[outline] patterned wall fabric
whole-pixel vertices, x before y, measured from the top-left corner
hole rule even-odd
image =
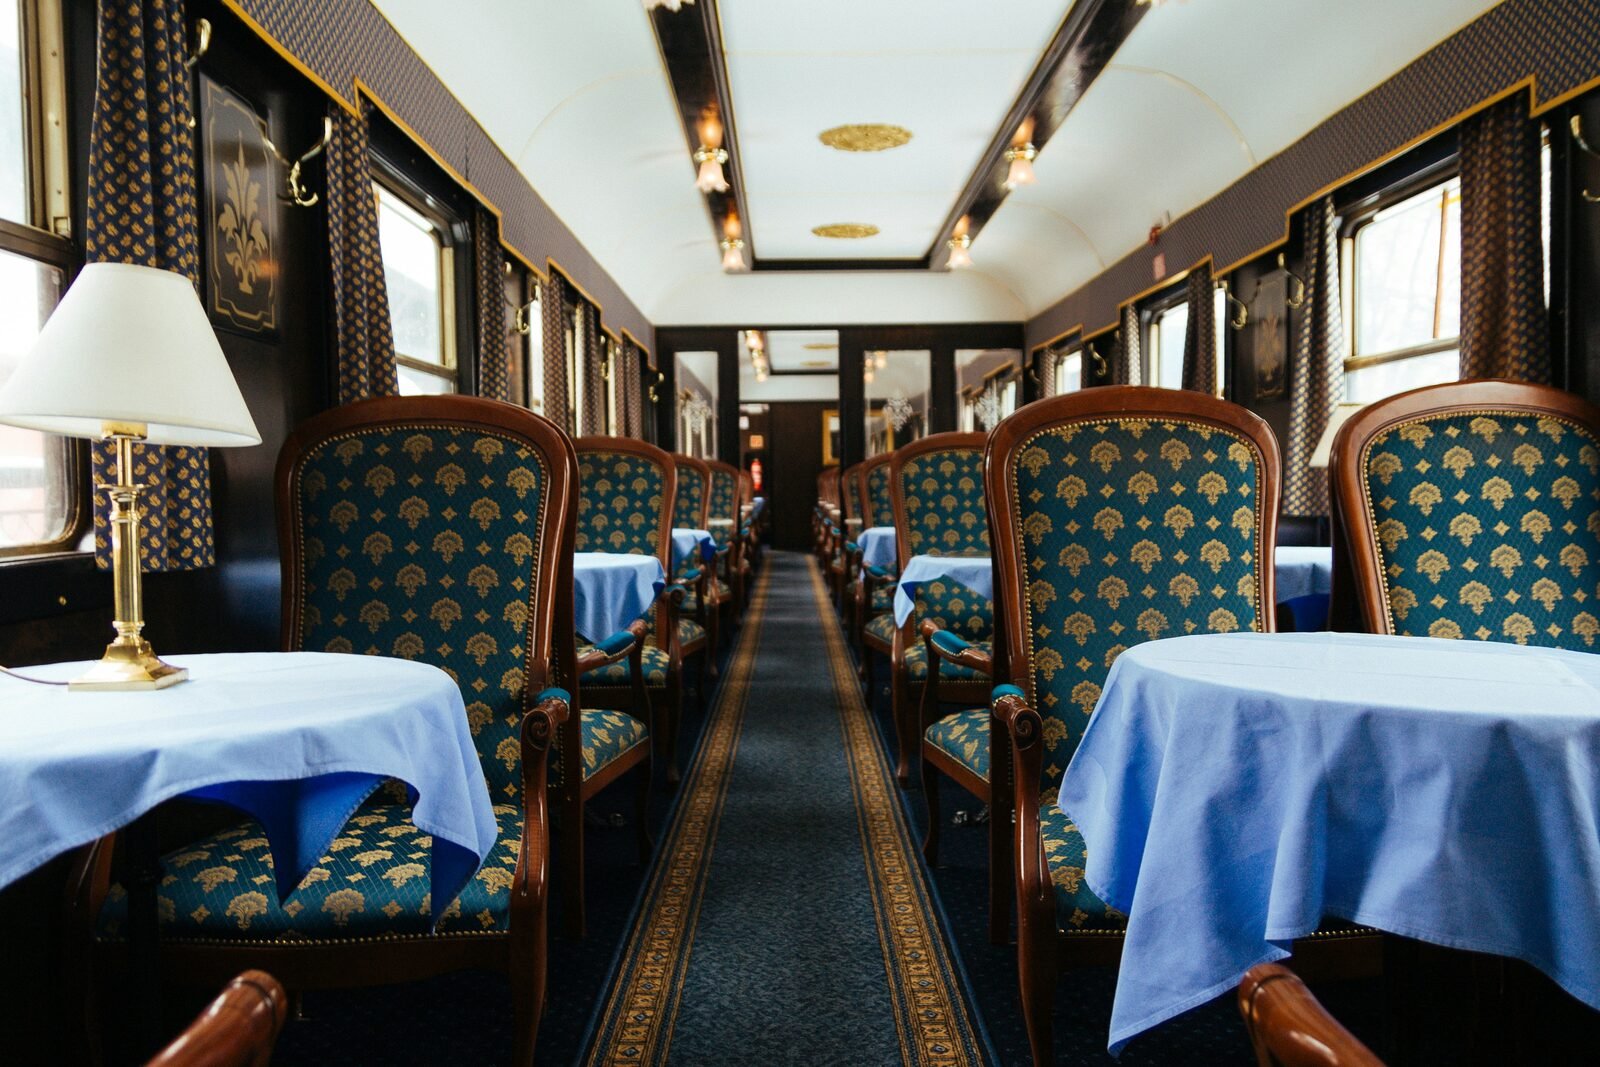
[[[1600,443],[1591,430],[1563,419],[1499,411],[1471,411],[1413,420],[1379,434],[1363,449],[1362,460],[1393,632],[1410,635],[1504,641],[1596,651],[1600,606],[1591,602],[1600,586]]]
[[[473,230],[477,320],[477,391],[479,396],[504,401],[511,400],[509,386],[509,356],[506,340],[505,256],[501,246],[499,220],[489,211],[481,206],[476,210]]]
[[[709,518],[738,520],[735,503],[737,498],[738,482],[736,475],[718,467],[712,467],[711,472],[711,496],[709,512]],[[718,548],[726,547],[734,530],[733,526],[713,526],[710,531]]]
[[[1544,296],[1541,202],[1541,139],[1539,123],[1529,120],[1527,94],[1520,92],[1464,121],[1460,128],[1461,229],[1461,378],[1500,377],[1548,385],[1551,379],[1547,313]]]
[[[553,271],[548,280],[539,283],[541,317],[544,387],[544,415],[559,426],[572,432],[575,426],[570,408],[566,364],[566,319],[567,295],[565,282]]]
[[[979,448],[945,448],[924,453],[909,460],[900,468],[900,487],[906,514],[908,542],[904,556],[985,556],[991,553],[983,487],[983,450]],[[915,626],[929,618],[970,641],[989,638],[993,627],[993,604],[959,585],[945,582],[930,582],[918,588],[915,607]]]
[[[1194,633],[1248,631],[1258,628],[1258,564],[1263,554],[1260,526],[1259,457],[1252,446],[1229,432],[1186,422],[1086,420],[1040,431],[1004,459],[1011,478],[1023,573],[1029,577],[1023,619],[1029,643],[1024,661],[1032,681],[1034,705],[1044,720],[1044,784],[1057,783],[1088,722],[1111,664],[1126,647],[1143,641]]]
[[[664,472],[659,465],[635,453],[598,450],[584,450],[579,452],[579,488],[576,550],[660,555],[660,517],[666,505],[664,498]]]
[[[338,399],[343,404],[374,396],[398,395],[394,341],[381,251],[370,155],[368,114],[351,115],[331,103],[328,111],[335,127],[327,151],[327,218],[337,344]]]
[[[706,480],[699,468],[683,463],[675,463],[677,479],[675,493],[673,527],[681,529],[700,529],[703,521],[703,506],[706,500]]]
[[[133,263],[181,272],[198,285],[200,270],[192,103],[190,85],[182,75],[187,54],[185,0],[103,0],[99,9],[97,81],[90,141],[86,242],[87,260]],[[152,572],[208,567],[215,563],[209,462],[206,449],[137,446],[131,480],[146,487],[140,501],[144,510],[140,541],[144,569]],[[96,556],[102,569],[110,566],[109,502],[103,493],[94,493]],[[100,442],[93,449],[95,485],[115,482],[114,450]]]
[[[303,521],[304,587],[295,647],[311,651],[381,655],[428,661],[450,672],[460,686],[493,800],[511,803],[519,796],[519,726],[523,710],[524,662],[530,624],[530,601],[537,583],[538,524],[548,480],[541,457],[515,440],[484,432],[410,427],[376,427],[335,438],[307,453],[299,465],[294,504]]]
[[[606,383],[601,376],[601,365],[604,358],[606,340],[601,332],[599,314],[592,304],[580,298],[577,305],[582,324],[580,335],[583,346],[581,369],[584,381],[581,433],[592,435],[604,435],[612,432],[607,423]]]
[[[1117,332],[1117,345],[1111,368],[1111,384],[1142,384],[1143,363],[1141,349],[1139,315],[1136,306],[1130,305],[1122,309],[1120,317],[1120,326]]]
[[[1309,461],[1343,395],[1344,323],[1341,303],[1338,222],[1331,196],[1307,207],[1304,224],[1306,293],[1290,371],[1290,429],[1284,473],[1283,512],[1290,516],[1321,516],[1329,514],[1328,471],[1309,468]]]
[[[868,495],[871,511],[867,525],[893,527],[895,523],[890,484],[890,463],[884,462],[872,467],[868,473],[867,483]]]
[[[1218,394],[1215,310],[1213,277],[1210,264],[1202,264],[1191,271],[1186,284],[1188,315],[1185,339],[1183,370],[1183,388],[1213,395]]]

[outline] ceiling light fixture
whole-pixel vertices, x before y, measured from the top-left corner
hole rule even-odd
[[[1022,144],[1011,146],[1005,150],[1004,158],[1009,165],[1008,173],[1004,183],[1006,189],[1013,190],[1023,185],[1035,184],[1036,178],[1032,164],[1038,154],[1037,148],[1030,141]]]
[[[660,8],[665,8],[671,12],[677,12],[686,4],[693,4],[695,0],[643,0],[643,6],[647,12]]]
[[[874,355],[874,363],[877,369],[886,369],[887,361],[888,352],[880,350]]]
[[[948,268],[952,270],[966,269],[973,267],[973,261],[969,250],[973,240],[969,235],[964,233],[951,237],[947,243],[949,251],[947,263]]]
[[[725,238],[719,243],[723,253],[721,266],[724,271],[730,273],[747,271],[748,267],[743,254],[745,243],[741,238]]]
[[[698,167],[696,182],[697,189],[704,194],[715,192],[728,192],[729,186],[723,168],[729,160],[729,153],[722,147],[723,137],[723,127],[715,108],[706,108],[699,126],[701,145],[691,156]]]

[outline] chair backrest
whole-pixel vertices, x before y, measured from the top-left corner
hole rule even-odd
[[[825,505],[836,508],[840,506],[839,486],[840,474],[838,465],[831,465],[824,468],[818,475],[818,500]]]
[[[691,456],[674,453],[672,457],[676,473],[676,483],[672,524],[674,528],[693,529],[704,529],[708,514],[707,510],[710,502],[708,488],[711,478],[706,462]]]
[[[744,500],[740,471],[731,465],[720,461],[708,461],[710,484],[707,520],[727,520],[726,524],[719,523],[708,530],[719,548],[724,547],[735,537],[740,517],[740,508]]]
[[[1384,1067],[1376,1055],[1326,1011],[1296,974],[1280,964],[1260,964],[1248,971],[1238,989],[1238,1004],[1260,1067]]]
[[[840,479],[840,492],[842,519],[847,520],[854,519],[859,520],[863,517],[857,490],[857,483],[860,463],[841,470]]]
[[[860,477],[865,508],[865,522],[868,527],[891,526],[895,524],[894,507],[890,484],[890,463],[893,453],[886,453],[867,460],[862,466]]]
[[[1004,659],[996,668],[1023,691],[1044,722],[1043,785],[1054,785],[1068,764],[1116,657],[1133,643],[1194,633],[1273,629],[1273,558],[1280,478],[1279,450],[1267,424],[1242,407],[1193,391],[1110,385],[1037,401],[1002,421],[989,438],[985,477],[996,552],[996,593]]]
[[[671,454],[639,439],[589,435],[575,440],[578,462],[576,551],[608,552],[657,556],[671,573],[671,528],[675,505],[676,471]]]
[[[515,406],[466,396],[371,399],[333,409],[298,426],[282,447],[277,470],[278,521],[283,564],[283,648],[395,656],[432,663],[450,673],[460,687],[491,796],[499,803],[512,803],[521,793],[519,726],[536,693],[573,675],[571,552],[576,461],[570,439],[551,422]]]
[[[981,433],[942,433],[928,436],[898,448],[890,461],[890,487],[894,508],[899,568],[903,569],[915,555],[962,556],[989,556],[990,544],[983,481],[983,450],[986,436]],[[914,614],[907,624],[916,627],[926,618],[967,638],[988,638],[993,626],[993,605],[955,582],[935,581],[918,586]]]
[[[147,1067],[266,1067],[270,1060],[273,1047],[287,1016],[288,998],[281,984],[268,973],[257,970],[247,970],[231,980],[223,990],[182,1033],[149,1063]]]
[[[1340,521],[1367,627],[1374,633],[1506,641],[1593,651],[1600,631],[1600,607],[1594,603],[1600,569],[1600,410],[1578,397],[1547,387],[1484,379],[1413,390],[1370,405],[1349,419],[1335,440],[1331,471]]]

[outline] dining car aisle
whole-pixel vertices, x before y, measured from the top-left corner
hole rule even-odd
[[[707,722],[703,742],[681,786],[682,794],[598,1023],[589,1063],[720,1063],[983,1064],[991,1061],[932,906],[892,779],[814,564],[803,555],[774,552]]]

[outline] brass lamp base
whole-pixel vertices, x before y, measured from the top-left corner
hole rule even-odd
[[[188,680],[188,669],[167,664],[156,655],[147,641],[140,638],[131,643],[120,638],[108,646],[102,659],[82,675],[68,682],[68,691],[130,691],[162,689]]]

